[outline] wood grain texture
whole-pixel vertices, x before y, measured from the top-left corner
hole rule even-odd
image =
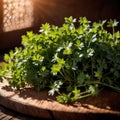
[[[47,90],[45,90],[38,92],[35,91],[31,88],[27,88],[23,90],[19,91],[11,88],[7,82],[7,81],[2,82],[4,83],[0,83],[0,104],[10,109],[14,110],[23,114],[31,115],[31,116],[48,119],[65,120],[67,120],[69,117],[69,120],[79,120],[76,118],[81,117],[85,119],[83,120],[96,120],[95,118],[102,114],[103,118],[107,116],[109,118],[110,116],[120,118],[120,94],[109,90],[102,91],[97,97],[90,97],[83,99],[80,100],[72,104],[68,104],[68,105],[61,104],[56,101],[55,97],[52,97],[48,96]],[[90,117],[91,115],[91,119]]]

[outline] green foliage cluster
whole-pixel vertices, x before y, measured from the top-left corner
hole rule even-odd
[[[120,31],[115,32],[115,28],[118,23],[116,20],[93,22],[89,21],[84,17],[80,17],[78,21],[72,17],[65,18],[65,23],[60,27],[48,24],[48,23],[42,25],[38,34],[34,33],[31,31],[27,32],[27,34],[22,36],[22,44],[25,48],[15,48],[15,50],[10,50],[9,54],[5,54],[4,58],[5,62],[0,69],[0,78],[1,82],[6,77],[11,86],[17,88],[17,89],[24,88],[28,85],[32,86],[38,91],[45,88],[50,88],[48,94],[53,96],[56,91],[58,93],[57,100],[62,103],[66,103],[75,101],[81,98],[93,95],[94,96],[98,94],[100,90],[104,87],[109,87],[117,91],[120,91],[120,35]],[[104,29],[104,25],[106,25],[112,29],[112,33],[111,33]],[[79,26],[75,27],[75,22],[79,22]]]

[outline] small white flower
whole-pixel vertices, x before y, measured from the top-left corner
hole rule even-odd
[[[98,41],[97,40],[96,35],[95,33],[92,37],[92,42]]]
[[[67,48],[70,48],[73,44],[74,43],[70,42]]]
[[[73,22],[74,24],[77,20],[75,17],[73,20]]]
[[[79,51],[80,49],[81,51],[84,46],[84,43],[81,43],[79,47]]]
[[[94,51],[95,50],[91,48],[87,50],[88,56],[89,57],[93,56]]]
[[[83,57],[83,54],[79,54],[79,58]]]
[[[59,52],[64,48],[62,47],[60,47],[55,51]]]
[[[48,91],[48,95],[49,95],[53,96],[55,92],[54,89],[52,89]]]
[[[54,57],[51,61],[51,62],[55,62],[58,58],[58,54],[57,52],[54,56]]]

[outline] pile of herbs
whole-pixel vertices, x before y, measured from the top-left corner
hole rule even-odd
[[[22,44],[24,48],[20,47],[10,51],[9,54],[5,54],[4,59],[5,62],[0,69],[0,77],[1,83],[5,79],[7,79],[12,87],[19,89],[24,88],[28,85],[34,87],[38,91],[45,88],[49,88],[48,94],[53,96],[56,91],[58,93],[57,100],[62,103],[72,102],[84,97],[97,95],[102,88],[107,87],[114,89],[112,90],[120,91],[120,35],[120,31],[115,32],[115,28],[119,23],[115,20],[111,20],[107,21],[105,20],[97,22],[93,22],[88,21],[85,17],[80,17],[78,21],[72,17],[65,18],[65,23],[60,27],[48,24],[48,23],[41,25],[39,33],[34,33],[31,31],[27,32],[27,34],[22,36]],[[107,26],[113,31],[111,32],[107,31],[103,26]],[[79,26],[75,27],[76,21]]]

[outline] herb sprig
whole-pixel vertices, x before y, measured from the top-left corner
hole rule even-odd
[[[17,88],[17,89],[24,88],[28,85],[32,86],[38,91],[44,88],[49,88],[49,95],[54,95],[56,91],[58,93],[57,100],[62,103],[66,103],[75,101],[82,98],[89,96],[94,96],[98,94],[101,88],[106,87],[112,88],[117,91],[120,91],[120,35],[120,31],[115,32],[115,28],[118,23],[116,20],[111,20],[107,22],[106,20],[97,22],[93,22],[88,21],[86,17],[80,17],[78,21],[80,26],[75,27],[75,23],[78,20],[72,17],[65,18],[65,23],[60,27],[48,24],[48,23],[44,24],[40,27],[40,31],[36,34],[31,31],[27,32],[27,34],[22,36],[22,44],[24,48],[15,48],[15,50],[10,50],[9,54],[5,54],[4,58],[5,62],[0,69],[0,81],[2,82],[5,77],[11,86]],[[113,32],[111,33],[104,29],[105,23],[109,27],[111,27]]]

